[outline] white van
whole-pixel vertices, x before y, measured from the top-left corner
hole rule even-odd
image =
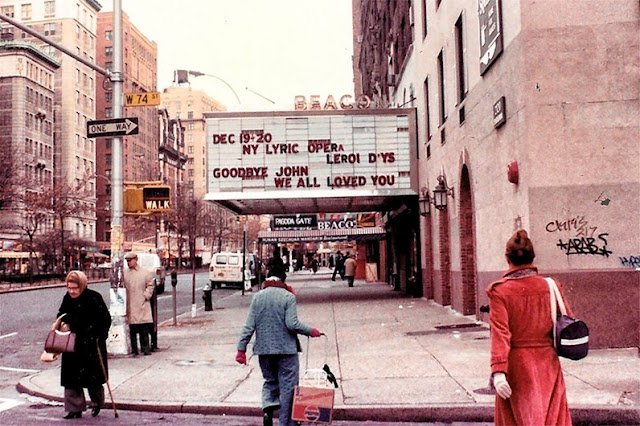
[[[212,255],[209,271],[209,276],[212,288],[221,288],[224,283],[224,285],[242,287],[243,283],[243,259],[242,253],[236,252],[222,252]]]

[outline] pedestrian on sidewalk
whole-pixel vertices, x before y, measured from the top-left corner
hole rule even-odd
[[[353,287],[354,285],[355,274],[357,265],[355,258],[356,255],[352,256],[347,252],[344,263],[344,275],[347,279],[348,287]]]
[[[150,271],[138,265],[138,258],[135,252],[128,252],[124,257],[127,263],[127,267],[124,272],[124,282],[126,289],[127,318],[129,325],[131,346],[133,355],[139,355],[138,344],[138,335],[140,339],[140,348],[144,355],[150,355],[151,351],[150,344],[150,336],[153,331],[153,320],[151,308],[151,301],[154,291],[154,283]]]
[[[284,426],[296,425],[291,418],[294,393],[299,377],[299,364],[298,353],[302,349],[297,334],[315,337],[319,337],[322,333],[317,329],[298,321],[296,301],[293,289],[285,283],[286,274],[283,268],[279,266],[271,269],[266,280],[263,284],[263,289],[253,296],[246,322],[241,334],[237,348],[236,361],[241,364],[247,364],[246,350],[254,332],[256,336],[252,353],[257,354],[264,381],[262,393],[263,424],[269,426],[273,425],[273,413],[279,409],[279,425]]]
[[[332,276],[332,281],[335,281],[337,273],[338,274],[340,274],[341,278],[344,279],[344,258],[341,251],[339,249],[334,256],[335,260],[335,265]]]
[[[107,379],[108,371],[106,341],[111,323],[111,317],[108,309],[100,293],[87,288],[88,280],[84,272],[73,270],[66,276],[66,284],[67,292],[64,296],[57,315],[58,320],[52,325],[52,329],[58,328],[60,321],[64,322],[61,331],[68,330],[76,334],[75,352],[63,353],[61,365],[61,384],[64,388],[64,399],[65,419],[81,418],[83,412],[87,407],[84,391],[87,387],[90,399],[93,403],[92,416],[97,416],[105,399],[103,385]],[[105,373],[102,368],[98,347],[104,362]]]
[[[487,289],[490,311],[491,357],[492,381],[496,391],[494,423],[498,425],[572,425],[566,397],[566,390],[561,365],[553,345],[551,312],[549,287],[545,279],[538,275],[537,269],[532,263],[535,256],[533,245],[525,230],[519,230],[507,241],[505,254],[509,269],[505,273],[502,280],[492,283]],[[573,316],[571,311],[563,294],[568,315]],[[556,281],[561,293],[563,287]]]

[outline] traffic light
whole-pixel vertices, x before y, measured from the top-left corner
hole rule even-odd
[[[165,211],[170,209],[170,186],[166,185],[162,186],[146,186],[142,188],[143,209],[148,212]]]
[[[143,200],[142,195],[142,188],[126,188],[124,191],[123,204],[125,214],[126,213],[133,214],[137,214],[143,212],[144,208]]]

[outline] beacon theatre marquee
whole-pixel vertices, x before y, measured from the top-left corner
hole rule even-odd
[[[354,108],[347,110],[315,110],[270,112],[206,113],[208,154],[207,200],[217,201],[237,212],[246,214],[269,213],[294,213],[344,211],[367,211],[395,197],[413,196],[417,194],[417,160],[415,136],[415,113],[413,109],[367,110]],[[369,200],[374,204],[361,204],[358,199]]]

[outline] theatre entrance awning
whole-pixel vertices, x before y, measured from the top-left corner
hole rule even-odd
[[[261,243],[276,243],[299,242],[339,241],[347,241],[376,240],[385,239],[385,230],[381,227],[369,227],[365,228],[338,229],[324,230],[292,230],[270,231],[261,231],[257,240]]]
[[[249,192],[227,192],[209,193],[205,196],[205,200],[216,202],[235,213],[245,215],[268,214],[317,213],[348,212],[392,211],[417,199],[417,193],[411,189],[381,190],[361,190],[353,189],[327,190],[317,190],[312,193],[305,191],[290,190],[285,191]]]

